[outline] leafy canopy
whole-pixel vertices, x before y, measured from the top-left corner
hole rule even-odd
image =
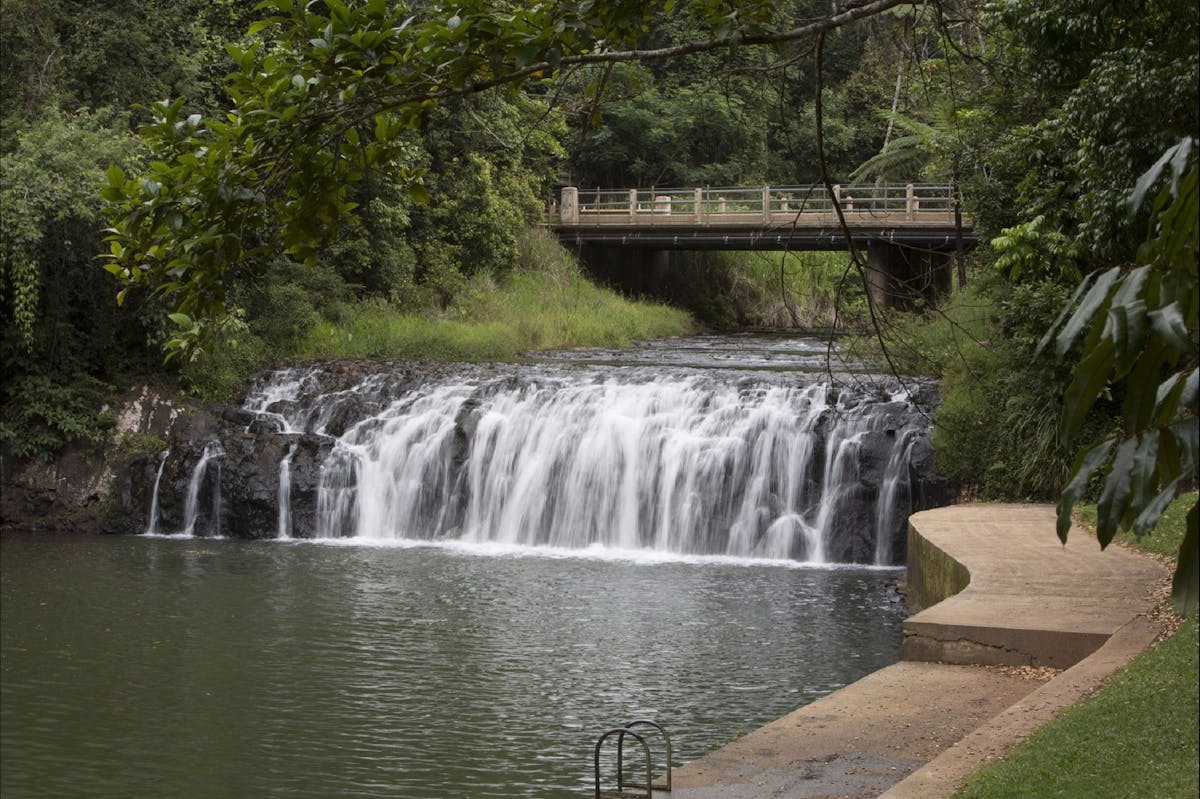
[[[1200,425],[1196,410],[1199,385],[1196,336],[1200,306],[1200,281],[1197,277],[1197,247],[1200,236],[1200,171],[1194,138],[1186,138],[1170,149],[1139,179],[1127,202],[1130,212],[1138,211],[1164,177],[1166,184],[1151,199],[1151,228],[1133,266],[1090,274],[1080,285],[1073,302],[1041,342],[1063,360],[1082,341],[1080,357],[1064,397],[1061,434],[1068,441],[1075,437],[1096,400],[1113,386],[1124,388],[1123,429],[1080,454],[1059,505],[1058,534],[1065,541],[1070,526],[1071,510],[1095,477],[1103,481],[1098,507],[1097,535],[1105,547],[1120,527],[1140,536],[1151,530],[1174,497],[1193,483],[1197,473]],[[1197,606],[1197,504],[1193,504],[1188,514],[1173,587],[1176,604],[1185,613]]]
[[[355,209],[349,190],[372,171],[384,172],[408,185],[416,200],[427,198],[407,135],[418,128],[438,102],[495,88],[536,84],[572,67],[677,56],[746,44],[777,44],[824,32],[901,4],[901,0],[866,0],[800,23],[778,16],[776,4],[762,0],[745,0],[732,6],[718,0],[690,0],[683,9],[702,24],[703,39],[656,50],[632,49],[656,12],[674,9],[674,0],[652,3],[630,0],[525,5],[474,0],[452,4],[434,2],[411,9],[376,0],[307,4],[291,0],[266,0],[270,16],[252,25],[247,43],[227,47],[236,65],[226,87],[234,108],[219,118],[186,112],[182,101],[157,103],[144,135],[156,156],[147,174],[135,177],[111,168],[103,192],[111,221],[106,267],[124,286],[120,299],[133,287],[147,287],[172,303],[177,332],[167,345],[170,352],[195,354],[208,336],[228,322],[227,289],[239,270],[257,270],[275,252],[313,264],[319,245],[334,235]]]

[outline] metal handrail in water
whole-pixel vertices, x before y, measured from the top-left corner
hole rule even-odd
[[[594,752],[594,775],[595,799],[652,799],[653,790],[652,781],[652,760],[649,746],[643,736],[625,727],[618,727],[605,731],[597,741]],[[636,787],[631,785],[623,785],[623,742],[626,735],[631,736],[641,744],[645,755],[646,779],[644,793],[633,794],[625,792],[624,787]],[[616,792],[602,790],[600,760],[602,748],[605,740],[614,735],[618,735],[618,775]]]
[[[648,726],[657,731],[663,737],[665,752],[665,780],[657,783],[648,782],[644,784],[624,781],[623,772],[623,746],[624,734],[618,735],[618,787],[622,789],[627,788],[643,789],[648,786],[653,790],[672,792],[672,749],[669,735],[663,726],[651,719],[636,719],[624,724],[624,730],[630,730],[639,726]]]

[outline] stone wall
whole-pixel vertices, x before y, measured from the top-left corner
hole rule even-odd
[[[908,527],[906,566],[907,597],[910,610],[914,613],[934,605],[966,588],[970,581],[970,574],[962,564],[923,537],[917,525],[910,521]]]

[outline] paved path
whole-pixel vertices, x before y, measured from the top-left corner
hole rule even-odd
[[[1153,593],[1167,569],[1153,559],[1113,547],[1103,553],[1088,533],[1074,529],[1065,548],[1055,537],[1053,507],[973,504],[922,512],[910,519],[910,549],[961,564],[970,583],[959,593],[916,614],[905,622],[904,660],[771,723],[713,753],[675,770],[673,799],[798,799],[871,797],[935,799],[952,795],[965,777],[1028,736],[1062,708],[1085,697],[1152,642],[1158,627],[1144,616],[1154,605]],[[1049,668],[1066,668],[1051,679]]]

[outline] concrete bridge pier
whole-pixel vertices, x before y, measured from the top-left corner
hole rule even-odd
[[[954,252],[901,245],[872,238],[867,243],[867,281],[872,300],[877,307],[911,310],[936,305],[940,295],[950,292]]]

